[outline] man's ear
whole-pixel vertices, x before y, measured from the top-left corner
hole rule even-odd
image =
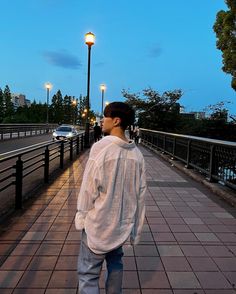
[[[120,126],[121,122],[121,119],[119,117],[115,117],[113,121],[114,126],[117,126],[115,127]]]

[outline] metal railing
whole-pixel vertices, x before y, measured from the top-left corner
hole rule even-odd
[[[33,146],[24,148],[19,152],[12,155],[8,154],[12,152],[5,153],[0,155],[0,164],[1,168],[0,173],[0,202],[1,204],[0,215],[5,214],[10,209],[15,206],[15,209],[21,209],[23,201],[27,198],[38,185],[49,182],[50,177],[56,170],[63,169],[66,162],[72,161],[84,149],[85,143],[85,137],[84,132],[82,132],[72,139],[67,141],[62,140],[54,142],[51,141],[47,143],[33,145]],[[93,143],[93,131],[90,134],[90,143]]]
[[[12,139],[19,138],[27,136],[39,135],[51,132],[59,125],[56,124],[0,124],[0,140]]]
[[[236,190],[236,143],[232,142],[210,139],[199,137],[189,136],[145,129],[141,129],[141,136],[143,144],[168,154],[174,158],[179,160],[186,164],[186,168],[194,168],[206,176],[209,181],[214,181],[228,186]]]

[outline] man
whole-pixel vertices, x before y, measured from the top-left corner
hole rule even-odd
[[[95,125],[93,129],[94,129],[94,141],[96,142],[100,140],[102,133],[101,128],[98,124],[98,122],[95,122]]]
[[[145,216],[145,211],[144,198],[146,187],[146,183],[144,159],[141,153],[133,141],[129,141],[125,136],[125,129],[134,122],[134,110],[127,104],[120,102],[113,102],[106,106],[102,123],[102,130],[106,136],[92,146],[87,164],[85,169],[82,183],[78,199],[75,223],[77,229],[82,231],[82,237],[78,262],[79,286],[79,294],[99,294],[99,279],[104,259],[107,265],[106,292],[115,294],[122,293],[122,279],[123,269],[122,258],[123,254],[122,245],[129,240],[133,246],[139,242],[141,232]]]

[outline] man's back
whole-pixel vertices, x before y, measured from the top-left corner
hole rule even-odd
[[[106,136],[100,141],[93,145],[85,173],[89,173],[91,181],[86,183],[86,187],[82,185],[81,190],[82,195],[78,198],[82,201],[77,205],[84,205],[82,202],[88,200],[89,195],[93,198],[94,204],[94,208],[87,212],[85,228],[88,233],[88,246],[96,253],[102,253],[114,249],[127,240],[133,229],[137,230],[135,216],[140,195],[140,187],[145,188],[144,161],[141,153],[132,141],[128,143],[115,136]],[[93,183],[99,188],[99,194],[96,190]],[[140,221],[143,223],[144,213]]]

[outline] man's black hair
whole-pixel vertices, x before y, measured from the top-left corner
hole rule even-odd
[[[104,116],[107,117],[112,117],[110,118],[118,117],[121,119],[121,123],[120,125],[123,130],[125,130],[127,127],[128,126],[133,124],[135,119],[135,113],[132,107],[127,104],[128,103],[118,102],[112,102],[107,105],[104,110]]]

